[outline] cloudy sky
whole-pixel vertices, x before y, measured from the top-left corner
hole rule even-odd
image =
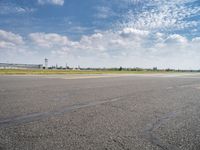
[[[70,66],[93,67],[141,67],[150,68],[156,66],[160,68],[191,69],[200,69],[200,0],[0,0],[0,62],[19,63],[43,63],[46,56],[49,60],[49,64],[52,65],[56,64],[64,66],[67,62]]]

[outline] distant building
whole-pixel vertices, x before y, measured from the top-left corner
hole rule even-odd
[[[41,64],[19,64],[5,63],[0,63],[0,69],[42,69],[43,67],[43,65]]]

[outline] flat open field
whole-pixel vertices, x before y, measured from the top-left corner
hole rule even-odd
[[[42,70],[24,69],[0,69],[0,75],[6,75],[19,74],[23,75],[30,74],[41,74],[45,75],[52,74],[141,74],[158,73],[172,73],[174,72],[157,71],[121,71],[115,70],[117,71],[111,70],[80,70]]]
[[[100,150],[105,149],[158,150],[200,150],[200,74],[196,73],[178,74],[125,74],[69,75],[4,75],[0,76],[0,150],[13,150],[17,149],[22,150],[41,150],[45,149],[52,150],[66,150],[70,149],[74,150],[83,149]]]

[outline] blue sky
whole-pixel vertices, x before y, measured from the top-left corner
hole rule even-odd
[[[50,65],[58,64],[59,65],[65,65],[67,62],[70,66],[95,67],[152,67],[156,66],[160,68],[200,69],[200,1],[198,0],[83,0],[0,0],[0,62],[27,63],[43,63],[45,57],[49,58]]]

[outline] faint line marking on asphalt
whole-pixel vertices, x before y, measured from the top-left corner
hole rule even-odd
[[[5,127],[15,126],[36,121],[53,116],[58,116],[63,114],[67,112],[70,112],[74,110],[89,107],[99,105],[107,103],[109,103],[121,100],[121,97],[117,97],[112,99],[99,101],[92,102],[88,102],[83,104],[78,104],[67,107],[61,108],[63,109],[53,111],[45,112],[40,112],[32,113],[27,115],[19,116],[10,117],[2,119],[0,119],[0,128]]]

